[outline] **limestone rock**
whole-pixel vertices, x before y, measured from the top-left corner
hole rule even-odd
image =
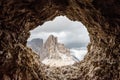
[[[52,35],[50,35],[46,41],[44,45],[44,48],[42,48],[46,50],[46,53],[48,53],[48,56],[42,61],[43,63],[52,67],[59,67],[63,66],[70,65],[74,64],[75,62],[70,54],[70,50],[66,48],[65,48],[64,44],[58,43],[58,41],[57,37],[55,37]]]
[[[45,48],[43,49],[47,49],[46,50],[49,55],[49,59],[50,58],[58,59],[61,58],[59,54],[60,53],[67,55],[70,55],[70,50],[66,48],[65,48],[64,44],[58,43],[58,41],[57,37],[55,37],[52,35],[50,35],[46,41],[43,47]]]

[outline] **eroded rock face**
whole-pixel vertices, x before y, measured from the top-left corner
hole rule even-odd
[[[59,67],[68,65],[72,65],[76,62],[75,61],[71,55],[70,54],[70,50],[64,46],[65,45],[58,42],[58,38],[53,35],[50,35],[46,41],[42,49],[43,49],[42,54],[44,53],[47,54],[47,55],[42,62],[42,63],[50,66],[51,67]]]
[[[70,50],[66,48],[65,48],[64,44],[58,43],[58,38],[53,36],[54,35],[50,35],[46,41],[43,47],[44,50],[45,48],[44,52],[46,50],[45,54],[46,53],[48,53],[49,58],[52,58],[57,59],[61,58],[59,54],[60,53],[64,54],[68,56],[70,56]]]
[[[66,74],[65,79],[72,80],[119,80],[120,78],[120,36],[119,38],[120,32],[120,1],[118,0],[0,0],[0,79],[3,80],[42,80],[44,79],[49,80],[56,79],[61,80],[63,79],[62,74]],[[35,58],[35,54],[30,50],[26,47],[26,43],[29,36],[29,31],[37,26],[42,24],[46,21],[51,20],[57,16],[59,15],[66,15],[69,19],[74,20],[80,21],[85,25],[88,30],[90,37],[90,43],[88,46],[88,53],[85,57],[84,60],[74,66],[78,66],[77,67],[75,71],[72,66],[68,66],[69,70],[65,67],[60,69],[56,68],[51,72],[48,67],[43,67],[49,69],[42,69],[43,65],[39,62],[39,58]],[[70,73],[71,71],[74,71],[71,76]],[[44,74],[48,72],[49,74]],[[69,76],[66,75],[68,74]]]

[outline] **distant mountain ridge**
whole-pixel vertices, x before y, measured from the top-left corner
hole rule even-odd
[[[37,38],[33,39],[32,40],[27,42],[27,46],[31,48],[33,51],[39,55],[41,60],[46,59],[44,58],[48,56],[48,55],[45,50],[44,48],[43,50],[43,44],[44,46],[43,41],[43,39]]]
[[[32,50],[38,54],[39,55],[40,55],[41,49],[43,45],[43,39],[37,38],[33,39],[32,40],[27,42],[27,46],[31,48],[32,48]]]

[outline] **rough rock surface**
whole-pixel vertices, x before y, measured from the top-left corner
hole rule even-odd
[[[120,80],[120,0],[0,0],[0,80],[64,80],[62,76],[63,76],[61,73],[66,74],[65,79],[70,80]],[[35,28],[39,25],[41,25],[46,21],[51,20],[57,16],[59,15],[66,15],[69,19],[74,20],[81,21],[86,27],[89,33],[90,37],[90,43],[88,46],[88,52],[84,59],[84,60],[74,66],[77,66],[76,70],[73,69],[73,66],[64,67],[53,69],[53,71],[48,70],[51,68],[45,66],[39,62],[39,58],[35,58],[36,55],[30,50],[26,47],[26,43],[28,38],[30,34],[29,31]]]
[[[47,58],[43,58],[45,59],[41,62],[52,67],[59,67],[68,65],[72,65],[76,62],[75,61],[71,55],[70,54],[70,50],[66,48],[65,48],[64,44],[58,43],[58,38],[53,36],[54,35],[50,35],[43,46],[42,50],[44,50],[42,52],[46,54],[47,52],[48,56],[45,57]]]
[[[47,54],[48,52],[49,58],[53,59],[51,58],[55,59],[59,59],[62,57],[58,54],[60,53],[64,54],[68,56],[70,56],[70,50],[66,48],[65,48],[64,44],[58,43],[58,41],[57,37],[55,37],[52,35],[50,35],[43,46],[43,49],[47,50],[46,51]]]

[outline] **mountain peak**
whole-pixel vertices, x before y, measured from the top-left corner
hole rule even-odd
[[[57,66],[72,65],[74,63],[74,59],[73,61],[71,54],[70,56],[70,50],[65,47],[64,44],[58,43],[57,37],[53,36],[55,35],[50,35],[44,44],[43,45],[43,40],[38,38],[36,39],[31,40],[29,45],[33,50],[34,51],[40,55],[40,58],[43,63],[47,65],[53,66]]]
[[[57,37],[56,37],[52,35],[50,35],[46,41],[44,45],[45,48],[52,46],[50,45],[55,45],[53,46],[57,45],[58,41],[57,42]]]
[[[60,58],[59,54],[57,53],[60,53],[70,55],[70,50],[66,48],[65,48],[64,44],[58,43],[57,37],[56,37],[52,35],[50,35],[46,41],[44,45],[45,50],[46,49],[50,56],[48,57],[55,58]]]

